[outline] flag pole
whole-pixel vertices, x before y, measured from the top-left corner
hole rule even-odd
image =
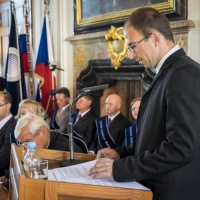
[[[15,25],[17,24],[16,21],[16,13],[15,4],[12,0],[11,2],[11,10],[14,15],[14,17]],[[20,56],[19,46],[19,42],[18,33],[17,26],[15,26],[15,27],[17,36],[16,41],[16,42],[18,53]],[[19,79],[20,95],[20,98],[22,101],[23,97],[22,92],[22,88],[21,77]],[[21,62],[19,58],[18,60],[19,67],[20,65],[21,67]],[[21,75],[21,70],[20,72],[20,77]]]
[[[28,53],[27,51],[28,57],[28,62],[29,74],[31,78],[29,79],[30,89],[30,97],[33,101],[35,97],[35,82],[34,78],[33,61],[32,56],[33,52],[32,51],[30,39],[29,30],[28,25],[29,27],[28,18],[28,13],[27,4],[27,0],[24,0],[24,11],[25,27],[26,37],[27,45]]]
[[[51,35],[49,34],[48,33],[50,33],[49,24],[49,8],[46,0],[44,0],[45,8],[46,27],[47,31],[47,40],[49,42],[47,42],[49,46],[48,45],[49,61],[49,67],[51,71],[51,75],[52,83],[51,81],[52,87],[52,91],[51,89],[50,94],[46,108],[46,113],[47,113],[49,106],[51,100],[52,102],[52,110],[56,109],[55,108],[55,87],[54,80],[55,70],[52,66],[55,64],[53,63],[54,61],[52,47],[52,43],[50,43],[51,39]],[[56,79],[55,80],[56,82]]]

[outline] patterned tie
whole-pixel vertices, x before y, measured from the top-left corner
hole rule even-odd
[[[61,114],[62,110],[62,108],[58,108],[60,109],[58,110],[56,116],[59,116]]]

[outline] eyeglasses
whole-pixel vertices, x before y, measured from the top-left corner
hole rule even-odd
[[[133,53],[134,53],[137,46],[144,40],[149,37],[149,35],[153,34],[152,33],[148,33],[147,35],[138,42],[132,46],[129,46],[128,49]]]
[[[3,103],[5,104],[0,104],[0,108],[1,107],[5,105],[9,103]]]
[[[19,146],[24,146],[22,147],[27,146],[28,141],[29,142],[32,142],[32,140],[28,140],[25,142],[20,142],[17,138],[16,143],[16,145]]]

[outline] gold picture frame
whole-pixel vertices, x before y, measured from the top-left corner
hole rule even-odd
[[[152,7],[165,14],[170,20],[181,19],[187,19],[187,0],[135,0],[129,1],[132,5],[131,7],[127,4],[127,7],[123,7],[125,1],[128,4],[128,0],[124,1],[125,0],[112,0],[106,1],[106,6],[108,3],[108,8],[102,6],[103,12],[103,14],[93,13],[98,9],[98,4],[96,8],[91,4],[92,0],[74,0],[75,8],[74,12],[75,16],[74,25],[74,30],[75,34],[86,33],[90,32],[107,30],[111,25],[118,26],[122,26],[125,20],[132,12],[140,7],[144,7],[148,6]],[[118,5],[119,10],[115,11],[111,6],[109,7],[110,4],[117,1],[118,3],[123,2],[119,7]],[[99,6],[103,3],[102,0],[99,0]],[[90,16],[83,16],[88,14]],[[127,9],[128,5],[130,9]]]

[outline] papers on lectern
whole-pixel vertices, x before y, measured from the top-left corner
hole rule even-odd
[[[57,181],[74,183],[87,184],[97,185],[104,186],[108,186],[124,188],[136,189],[143,190],[150,190],[147,188],[135,181],[131,182],[117,182],[112,179],[108,179],[104,178],[100,179],[94,179],[89,176],[88,177],[89,169],[95,164],[96,160],[92,160],[94,161],[91,161],[76,165],[66,167],[58,168],[51,170],[49,170],[48,175],[48,180]]]

